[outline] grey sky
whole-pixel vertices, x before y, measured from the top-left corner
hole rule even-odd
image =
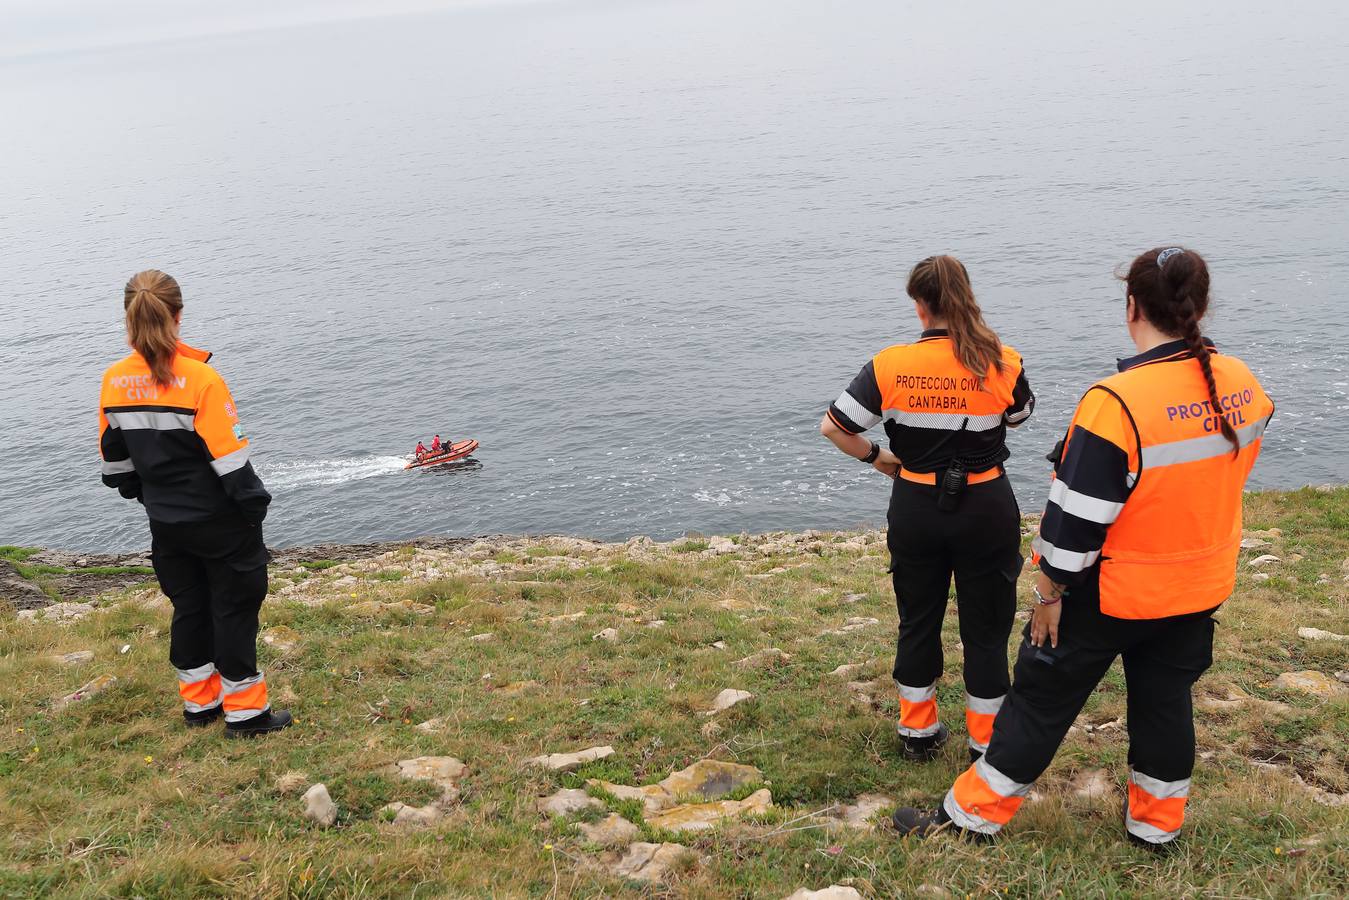
[[[531,0],[285,0],[231,0],[227,3],[185,0],[0,0],[0,58],[38,53],[115,45],[310,23],[461,7],[523,3]]]

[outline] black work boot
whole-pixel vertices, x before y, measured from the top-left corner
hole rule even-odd
[[[937,731],[930,735],[918,737],[908,736],[902,736],[902,754],[905,759],[916,761],[930,761],[936,757],[949,738],[949,729],[943,724],[939,724]]]
[[[908,807],[899,808],[892,816],[892,823],[896,831],[902,836],[911,836],[919,838],[926,838],[942,833],[951,833],[965,839],[985,843],[991,843],[995,836],[973,831],[956,826],[942,805],[932,810],[924,810]]]
[[[292,724],[292,715],[287,711],[270,709],[249,719],[236,722],[227,722],[225,729],[226,736],[233,738],[253,737],[287,728]]]
[[[213,723],[222,716],[222,707],[218,705],[209,709],[198,711],[192,711],[184,710],[183,715],[186,726],[196,728],[203,728]]]

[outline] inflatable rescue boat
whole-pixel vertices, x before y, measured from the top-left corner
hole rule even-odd
[[[470,456],[479,447],[479,441],[469,439],[446,444],[438,453],[426,453],[409,461],[405,466],[405,470],[417,468],[427,468],[464,459]]]

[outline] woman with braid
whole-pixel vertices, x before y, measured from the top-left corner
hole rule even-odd
[[[1119,371],[1087,390],[1056,453],[1055,476],[1034,548],[1039,569],[1032,617],[1025,630],[1010,690],[995,720],[987,753],[960,776],[936,810],[898,809],[893,818],[899,833],[923,836],[945,828],[988,840],[1010,821],[1033,783],[1047,767],[1073,720],[1117,656],[1122,657],[1126,682],[1130,772],[1122,822],[1130,840],[1155,851],[1170,846],[1181,830],[1194,761],[1191,687],[1212,662],[1213,614],[1232,592],[1242,530],[1242,493],[1274,406],[1245,363],[1219,352],[1199,328],[1210,301],[1207,264],[1195,251],[1173,246],[1147,251],[1127,271],[1127,327],[1139,354],[1119,362]]]

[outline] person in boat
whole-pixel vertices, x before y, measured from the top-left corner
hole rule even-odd
[[[428,452],[422,441],[419,440],[414,451],[416,457],[419,459],[423,458]]]
[[[440,453],[444,449],[448,449],[443,446],[439,435],[438,434],[433,437],[433,442],[431,446],[431,453],[436,454]]]
[[[161,271],[148,270],[133,276],[124,289],[126,338],[132,352],[103,373],[99,411],[102,483],[145,506],[152,540],[151,558],[158,583],[173,606],[168,657],[176,672],[186,726],[204,727],[224,716],[227,737],[251,737],[291,726],[291,713],[271,708],[266,680],[258,668],[256,643],[260,607],[268,593],[268,555],[261,527],[272,498],[249,462],[250,445],[241,428],[234,400],[220,375],[207,362],[211,355],[179,341],[183,296],[177,281]]]

